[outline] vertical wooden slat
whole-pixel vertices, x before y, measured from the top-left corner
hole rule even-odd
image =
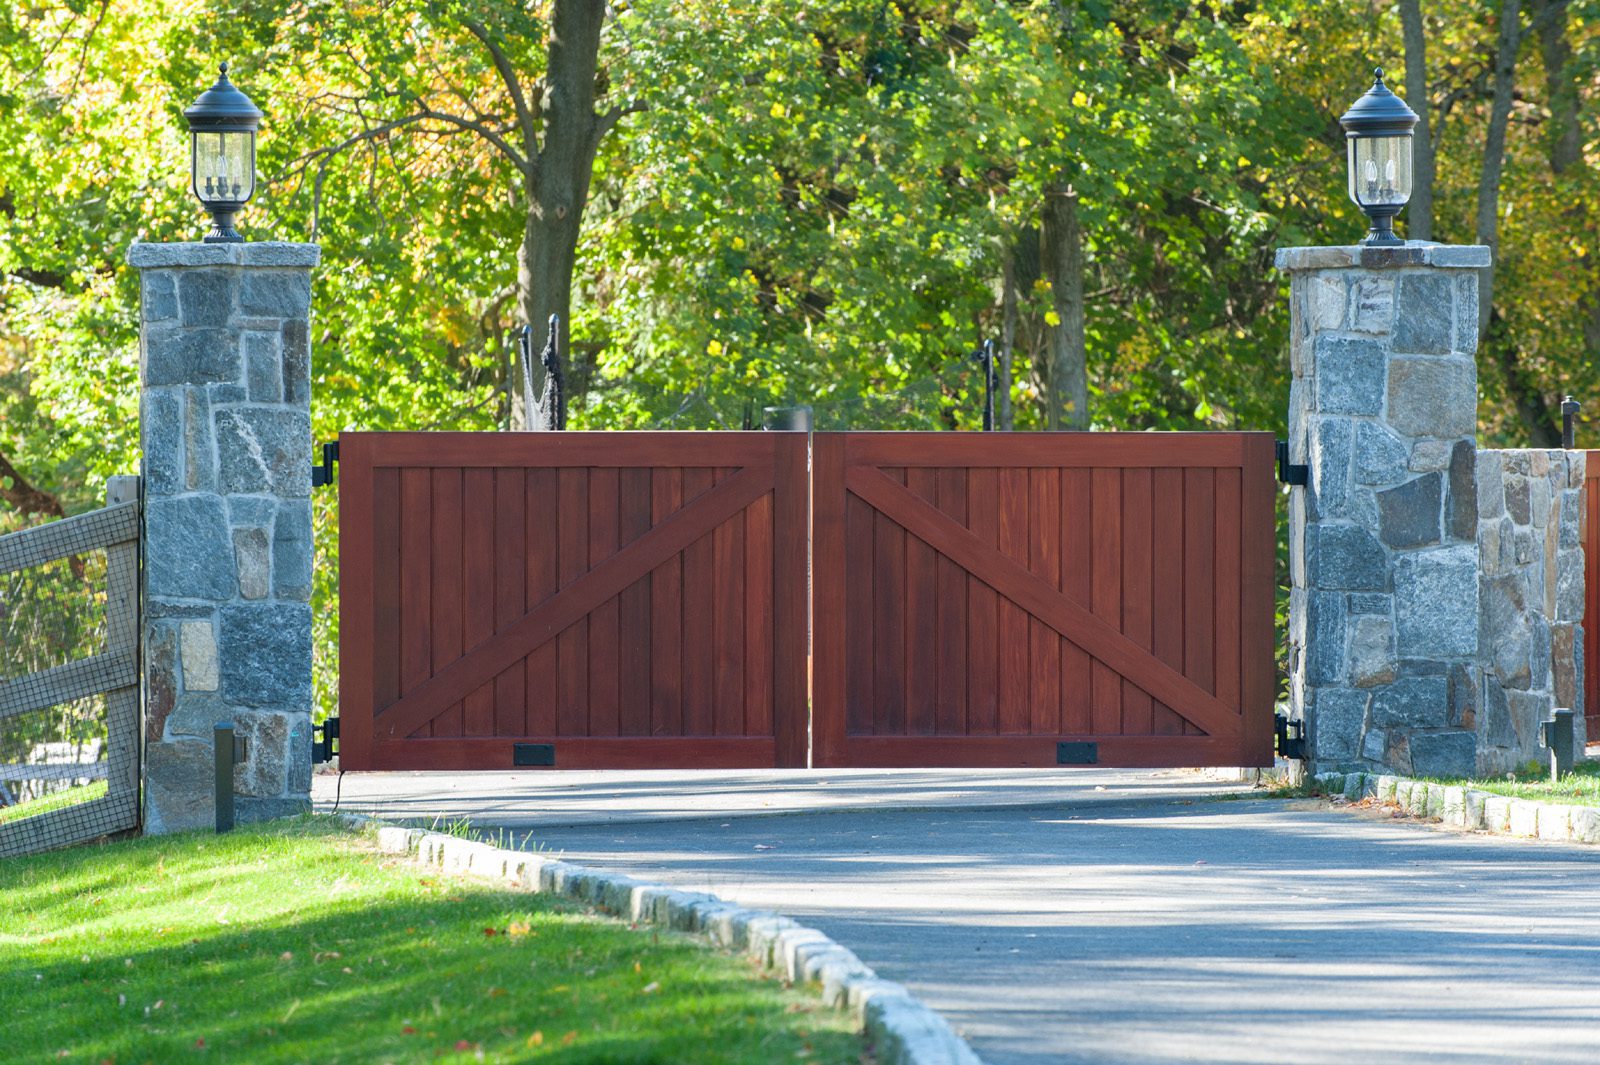
[[[992,735],[999,731],[999,596],[993,588],[976,577],[968,575],[969,618],[968,623],[968,733]],[[995,468],[974,468],[967,472],[968,528],[984,545],[997,546],[999,539],[999,474]]]
[[[744,644],[744,516],[742,512],[718,526],[712,535],[713,553],[713,637],[715,643],[713,681],[715,735],[734,736],[742,734],[744,717],[744,687],[743,666]]]
[[[1091,567],[1092,611],[1114,628],[1121,628],[1122,469],[1101,467],[1093,469],[1092,482],[1094,523]],[[1092,732],[1112,737],[1120,732],[1122,683],[1119,674],[1096,659],[1092,669]]]
[[[937,558],[932,548],[915,535],[906,536],[905,649],[906,732],[912,735],[933,735],[937,725]],[[935,471],[925,466],[907,470],[907,487],[918,496],[932,504],[936,496]]]
[[[563,536],[570,537],[567,566],[581,567],[580,546],[586,550],[587,531],[580,518],[574,516],[575,528],[563,535],[561,473],[555,466],[526,470],[524,519],[525,601],[530,611],[574,577],[562,574]],[[564,634],[532,650],[524,661],[525,736],[550,737],[560,734],[560,663]],[[580,493],[582,487],[581,470],[574,474],[569,505],[586,504]],[[576,631],[586,620],[568,628],[577,640]],[[581,698],[582,682],[577,693],[568,698]],[[581,649],[565,653],[582,655]]]
[[[650,735],[677,736],[683,734],[682,692],[683,638],[683,573],[682,554],[677,554],[657,566],[651,575],[651,690]],[[651,512],[653,524],[659,524],[681,507],[683,494],[683,470],[676,468],[657,468],[652,471]]]
[[[1274,440],[1271,433],[1249,434],[1245,439],[1241,491],[1241,567],[1239,577],[1242,586],[1240,631],[1241,765],[1265,766],[1272,764],[1274,752],[1273,728],[1277,679],[1275,669],[1275,620],[1277,489],[1274,466]]]
[[[588,570],[590,553],[589,514],[589,470],[582,467],[565,467],[558,470],[558,481],[556,514],[558,523],[558,578],[560,587],[567,587]],[[587,617],[570,625],[557,637],[557,732],[563,736],[583,736],[588,734],[589,621]]]
[[[1584,713],[1588,721],[1588,736],[1591,743],[1600,742],[1600,611],[1595,604],[1600,604],[1600,451],[1586,451],[1585,464],[1585,527],[1584,531],[1586,581],[1585,600],[1585,613],[1582,620],[1584,647]]]
[[[807,742],[810,729],[807,683],[807,636],[809,623],[807,569],[811,523],[809,456],[807,433],[773,433],[771,437],[773,452],[773,545],[772,549],[773,625],[773,710],[774,760],[777,767],[805,767],[810,761]]]
[[[349,457],[338,502],[341,535],[339,542],[340,572],[339,603],[341,620],[339,697],[342,716],[349,715],[341,726],[341,767],[364,770],[372,768],[375,719],[380,709],[398,699],[399,531],[399,481],[397,470],[374,470],[368,442],[341,434],[341,453]],[[381,545],[376,534],[380,473],[387,474],[389,506],[388,538]],[[388,579],[381,583],[377,578],[381,571]],[[380,547],[387,561],[380,564]]]
[[[1031,719],[1030,704],[1033,694],[1029,665],[1031,620],[1023,609],[1002,595],[999,607],[999,655],[998,700],[999,730],[1001,734],[1026,734],[1030,729]],[[999,545],[1000,552],[1027,566],[1030,543],[1028,515],[1030,488],[1027,468],[1004,468],[999,471]]]
[[[525,511],[525,472],[515,468],[498,468],[493,471],[494,538],[493,551],[494,585],[493,621],[496,632],[508,627],[525,613],[527,581]],[[526,729],[526,665],[524,660],[502,672],[494,681],[494,734],[503,737],[522,736]]]
[[[905,688],[905,564],[906,536],[901,526],[882,514],[874,514],[873,604],[874,694],[872,733],[881,736],[899,736],[904,734],[906,717]]]
[[[1086,609],[1093,609],[1093,492],[1092,471],[1086,468],[1067,468],[1059,471],[1061,479],[1061,507],[1060,526],[1062,541],[1060,587],[1064,595]],[[1062,707],[1060,727],[1064,734],[1090,735],[1094,729],[1093,703],[1094,661],[1088,653],[1068,640],[1062,639],[1060,650]]]
[[[497,516],[494,493],[494,471],[486,468],[468,468],[463,474],[462,522],[463,550],[463,614],[462,647],[466,653],[494,634],[496,605],[495,534]],[[485,678],[484,682],[463,701],[463,735],[485,737],[495,735],[495,678]]]
[[[462,590],[463,559],[461,470],[457,468],[436,468],[431,471],[432,491],[431,527],[432,579],[430,589],[431,620],[431,671],[435,673],[461,656],[462,648],[463,601]],[[431,723],[431,735],[436,738],[462,736],[462,705],[455,703],[441,710]]]
[[[846,698],[846,717],[848,733],[854,735],[872,735],[876,700],[874,654],[875,514],[869,505],[843,488],[843,471],[841,467],[838,490],[844,503],[841,555],[844,561],[844,606]]]
[[[1184,611],[1185,621],[1185,675],[1203,690],[1215,692],[1215,627],[1216,621],[1214,583],[1216,509],[1215,505],[1214,470],[1207,468],[1187,468],[1185,472],[1185,504],[1184,515],[1185,537]]]
[[[847,555],[846,493],[844,482],[846,456],[845,433],[817,433],[812,435],[813,516],[812,569],[813,659],[812,686],[812,763],[816,768],[842,765],[846,754],[854,665],[846,659],[860,623],[851,587],[867,578],[857,567],[861,562]],[[775,720],[781,722],[784,692],[781,676],[776,691]],[[782,521],[784,512],[775,498],[775,521]],[[780,633],[784,631],[782,619],[775,616],[775,625]]]
[[[1214,584],[1215,620],[1213,629],[1215,636],[1214,661],[1215,695],[1229,707],[1240,707],[1240,672],[1242,575],[1241,566],[1242,544],[1242,497],[1241,470],[1236,467],[1222,467],[1215,471],[1214,520]]]
[[[1142,648],[1151,649],[1153,642],[1153,531],[1152,473],[1148,468],[1131,468],[1123,471],[1122,610],[1124,635]],[[1153,730],[1153,700],[1135,681],[1124,678],[1121,734],[1128,735],[1150,735]]]
[[[1057,469],[1034,468],[1029,471],[1028,531],[1029,535],[1029,568],[1034,575],[1052,588],[1059,588],[1061,539],[1060,480]],[[1054,735],[1060,732],[1061,711],[1060,638],[1054,628],[1035,618],[1029,621],[1030,652],[1028,669],[1031,686],[1029,732],[1040,735]]]
[[[745,511],[745,553],[743,569],[744,604],[743,663],[745,685],[743,734],[751,736],[771,735],[773,731],[772,705],[774,664],[773,604],[775,584],[773,553],[773,497],[769,493],[751,504]],[[804,641],[804,633],[797,636],[790,634],[789,638]]]
[[[962,735],[966,732],[967,676],[967,576],[959,564],[940,554],[937,558],[936,619],[936,708],[935,731],[942,735]],[[936,504],[954,523],[965,528],[967,518],[966,471],[958,467],[940,468],[936,474]]]
[[[403,686],[401,661],[408,657],[411,649],[401,647],[403,618],[414,606],[402,597],[412,581],[426,580],[426,574],[410,574],[402,571],[402,480],[400,471],[392,466],[372,469],[370,538],[372,561],[371,579],[373,643],[373,711],[377,712],[399,700]],[[346,593],[341,565],[341,596]],[[343,531],[349,526],[341,524],[341,548],[344,542]],[[341,619],[350,616],[342,611]]]
[[[589,736],[615,736],[619,734],[619,602],[613,597],[592,611],[589,617]],[[589,470],[590,516],[589,543],[589,566],[591,570],[612,557],[618,550],[620,477],[617,467],[596,467]]]
[[[1181,672],[1184,664],[1184,615],[1181,607],[1182,601],[1184,554],[1184,476],[1181,468],[1156,468],[1152,474],[1156,519],[1152,556],[1153,582],[1161,597],[1161,609],[1155,611],[1152,621],[1152,651],[1156,658]],[[1152,731],[1157,734],[1183,734],[1184,720],[1171,708],[1157,702],[1153,708]]]
[[[431,558],[432,554],[432,476],[428,469],[406,469],[401,472],[401,517],[399,574],[401,583],[400,642],[400,694],[405,695],[430,677],[432,668]],[[431,724],[418,729],[414,734],[431,735]]]
[[[619,622],[618,681],[619,713],[619,734],[625,736],[648,736],[650,732],[651,676],[650,596],[652,579],[647,577],[625,588],[618,598]],[[651,529],[651,469],[634,467],[623,469],[620,474],[619,546],[626,546]]]
[[[688,546],[683,553],[682,639],[682,711],[685,736],[714,736],[714,562],[713,535],[707,534]],[[713,470],[697,466],[683,470],[683,493],[686,504],[713,486]]]

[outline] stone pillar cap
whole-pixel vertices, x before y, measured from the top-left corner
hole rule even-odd
[[[249,267],[315,267],[320,259],[320,246],[316,244],[268,241],[235,243],[176,242],[172,243],[151,243],[139,241],[130,245],[127,256],[128,263],[135,268],[176,268],[231,265]]]
[[[1351,268],[1374,269],[1417,267],[1476,269],[1491,266],[1491,249],[1484,245],[1447,245],[1423,241],[1408,241],[1402,245],[1380,246],[1365,245],[1293,247],[1277,249],[1275,265],[1279,270],[1295,271]]]

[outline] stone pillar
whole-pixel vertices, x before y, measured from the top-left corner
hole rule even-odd
[[[312,687],[309,360],[310,273],[320,257],[318,246],[280,243],[133,244],[127,260],[141,271],[141,422],[144,505],[143,633],[145,724],[145,830],[157,834],[213,824],[213,724],[230,719],[249,745],[247,758],[234,775],[239,821],[259,820],[309,809]]]
[[[1288,426],[1291,462],[1309,465],[1309,485],[1292,490],[1290,517],[1291,600],[1290,629],[1291,716],[1304,721],[1314,771],[1344,768],[1425,774],[1470,774],[1475,769],[1478,690],[1478,520],[1475,483],[1477,272],[1491,261],[1488,248],[1411,243],[1397,247],[1321,247],[1281,249],[1276,263],[1291,274],[1292,386]]]

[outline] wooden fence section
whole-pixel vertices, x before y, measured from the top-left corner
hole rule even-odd
[[[1273,440],[1271,434],[1036,434],[848,433],[815,436],[815,567],[814,756],[817,766],[1197,765],[1272,765],[1274,563]]]
[[[106,553],[105,635],[103,652],[42,671],[0,681],[0,722],[105,692],[106,760],[89,765],[6,766],[6,777],[11,780],[106,779],[104,796],[0,824],[0,858],[68,845],[137,827],[139,819],[138,581],[140,509],[137,477],[114,477],[108,481],[107,508],[0,537],[0,575],[103,549]]]
[[[560,768],[802,766],[806,763],[805,645],[808,494],[806,436],[787,433],[574,433],[345,433],[340,437],[341,575],[341,760],[346,769],[473,769],[545,764]]]
[[[1583,619],[1583,693],[1588,743],[1600,743],[1600,451],[1591,450],[1586,452],[1585,466],[1584,541],[1585,559],[1585,611]]]

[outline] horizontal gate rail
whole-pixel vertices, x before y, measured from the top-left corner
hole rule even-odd
[[[0,681],[0,720],[115,689],[138,685],[137,663],[131,652],[100,654],[6,681]]]
[[[136,540],[139,534],[139,511],[137,502],[127,502],[0,537],[0,574],[42,565],[63,558]]]

